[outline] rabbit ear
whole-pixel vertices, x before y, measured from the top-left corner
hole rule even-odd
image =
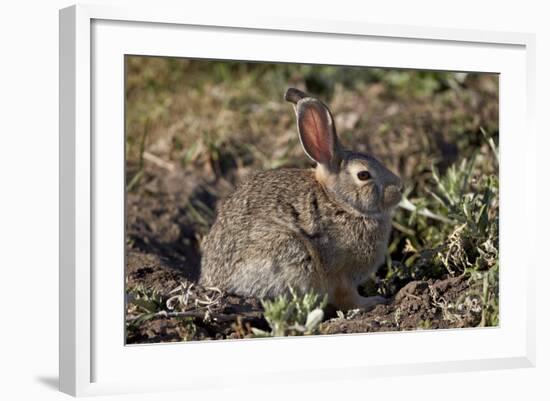
[[[336,169],[339,164],[340,160],[339,144],[334,125],[332,116],[328,108],[320,101],[314,98],[308,97],[304,97],[297,102],[296,107],[299,134],[302,145],[306,154],[314,161],[331,169]]]

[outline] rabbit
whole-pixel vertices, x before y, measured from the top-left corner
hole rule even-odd
[[[401,199],[402,180],[372,156],[344,149],[338,138],[330,110],[323,102],[296,89],[288,88],[284,99],[294,104],[300,141],[305,153],[316,165],[313,169],[286,168],[257,172],[244,181],[218,208],[216,220],[202,244],[203,251],[199,283],[205,286],[217,287],[230,293],[263,299],[288,294],[290,289],[300,294],[311,292],[327,297],[328,303],[341,310],[358,309],[369,309],[387,300],[380,296],[363,297],[359,293],[357,288],[375,273],[384,260],[391,229],[392,212]]]

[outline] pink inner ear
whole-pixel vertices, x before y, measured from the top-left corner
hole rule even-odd
[[[306,106],[299,117],[299,129],[303,145],[308,154],[319,163],[326,164],[330,162],[332,158],[333,144],[332,129],[327,113],[322,106],[314,103],[311,103]]]

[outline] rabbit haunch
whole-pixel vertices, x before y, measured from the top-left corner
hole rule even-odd
[[[216,220],[204,242],[200,282],[205,285],[218,287],[232,293],[261,298],[271,298],[288,292],[290,287],[301,294],[311,291],[328,295],[329,302],[341,309],[369,307],[384,300],[380,297],[361,297],[358,292],[358,286],[377,270],[384,258],[391,227],[391,212],[400,199],[401,180],[371,156],[344,150],[338,140],[330,111],[323,103],[292,88],[286,95],[295,104],[299,135],[305,153],[318,164],[315,169],[280,169],[255,173],[244,182],[219,206]]]

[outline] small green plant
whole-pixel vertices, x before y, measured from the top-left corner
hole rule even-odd
[[[430,320],[426,319],[427,320],[422,320],[420,321],[418,326],[417,329],[422,330],[428,330],[432,328],[432,323]]]
[[[320,324],[323,320],[324,314],[323,309],[327,303],[327,296],[323,297],[311,292],[300,296],[292,289],[290,289],[290,297],[286,296],[280,296],[273,300],[263,300],[262,304],[264,308],[264,316],[271,328],[270,333],[256,328],[252,328],[254,335],[258,337],[279,336],[318,334]]]
[[[470,191],[466,192],[462,189],[455,188],[456,182],[449,183],[439,179],[438,186],[444,189],[453,188],[452,192],[446,192],[442,207],[446,208],[447,214],[457,222],[449,233],[444,231],[445,237],[442,242],[444,246],[437,253],[437,261],[443,264],[449,273],[453,275],[462,273],[471,268],[478,270],[485,270],[496,265],[498,258],[498,177],[490,175],[478,178],[479,186],[470,185]],[[455,175],[466,182],[472,179],[469,173],[456,174],[456,169],[451,169],[451,174]]]
[[[470,284],[471,288],[470,292],[478,296],[481,302],[481,319],[479,325],[481,327],[491,327],[499,325],[499,280],[498,261],[496,266],[486,271],[473,271],[469,272],[470,276]]]
[[[481,326],[491,326],[498,325],[499,217],[499,177],[493,172],[498,171],[498,150],[493,140],[482,130],[487,144],[488,155],[481,157],[476,153],[447,168],[442,174],[433,165],[431,181],[413,198],[404,197],[394,225],[397,230],[389,247],[387,270],[386,277],[382,277],[379,284],[379,290],[384,296],[392,295],[405,283],[412,280],[436,279],[446,276],[465,276],[469,279],[470,296],[481,301]],[[488,164],[487,157],[495,164],[485,170],[478,165],[481,163]]]
[[[139,150],[138,167],[136,172],[130,180],[125,189],[129,192],[135,189],[139,184],[142,178],[144,171],[144,154],[146,147],[147,138],[150,130],[149,127],[150,123],[147,119],[144,124],[144,128],[141,137],[139,145]]]
[[[127,288],[127,299],[128,309],[133,309],[137,312],[146,313],[155,313],[164,309],[165,308],[166,298],[161,293],[154,289],[148,288],[142,285],[139,285],[132,288]]]
[[[143,322],[147,321],[155,317],[156,314],[163,310],[166,300],[158,291],[146,287],[142,285],[130,288],[127,288],[126,293],[127,311],[126,328],[128,338],[139,332],[139,328]]]

